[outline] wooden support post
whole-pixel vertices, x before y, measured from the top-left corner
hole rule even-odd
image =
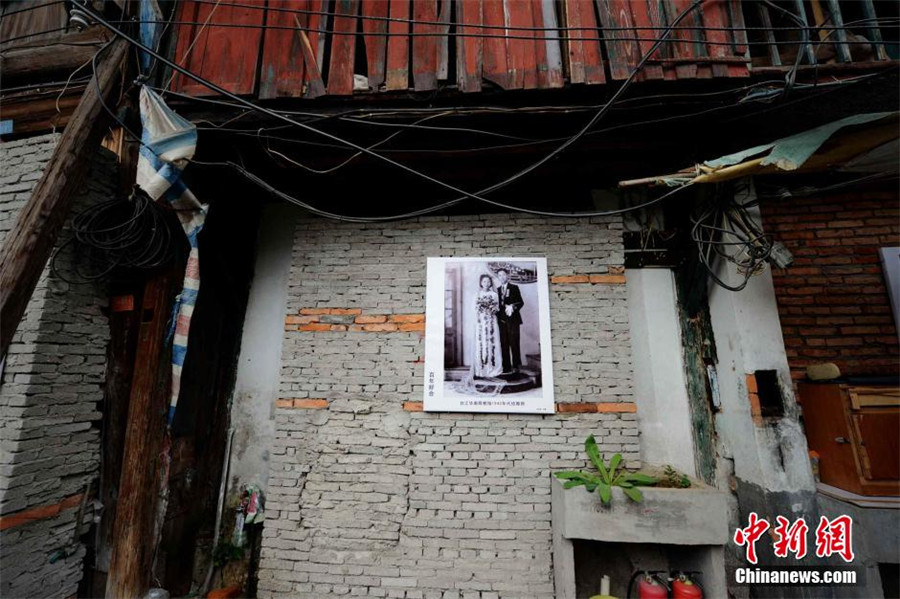
[[[99,146],[103,131],[103,110],[97,84],[92,81],[85,89],[79,104],[68,123],[41,178],[21,212],[0,253],[0,358],[5,357],[11,341],[51,252],[74,197],[80,189],[86,167]],[[125,41],[117,40],[101,57],[94,77],[104,98],[111,98],[128,45]]]
[[[171,274],[167,272],[152,276],[145,286],[138,334],[134,376],[132,381],[122,460],[122,470],[113,533],[113,544],[106,589],[106,598],[143,597],[149,588],[155,537],[155,521],[158,503],[161,466],[160,453],[163,445],[167,403],[169,354],[165,346],[166,326],[170,313],[170,290]]]
[[[135,365],[135,355],[142,312],[141,290],[138,283],[121,286],[120,290],[129,293],[112,297],[109,319],[110,336],[104,394],[104,432],[102,441],[101,476],[99,493],[101,502],[104,506],[97,536],[98,542],[95,557],[95,572],[109,572],[112,547],[115,543],[114,526],[117,501],[122,469],[122,460],[127,422],[130,391]],[[96,597],[105,592],[105,576],[102,587],[93,587]]]

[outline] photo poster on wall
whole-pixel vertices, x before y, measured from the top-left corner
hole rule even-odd
[[[554,413],[554,404],[548,281],[546,259],[534,257],[429,257],[427,264],[424,411],[432,412]]]

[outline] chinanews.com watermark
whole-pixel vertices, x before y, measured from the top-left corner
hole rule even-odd
[[[827,585],[832,586],[851,586],[863,584],[862,569],[852,566],[855,556],[853,551],[852,520],[848,515],[841,515],[832,519],[822,516],[811,535],[810,527],[802,516],[793,522],[782,516],[776,516],[774,528],[771,523],[753,512],[749,515],[747,527],[735,529],[732,541],[745,550],[745,559],[750,566],[736,568],[734,572],[734,583],[738,585],[805,586]],[[820,559],[839,558],[847,565],[822,566],[774,565],[759,566],[756,546],[765,539],[771,539],[773,552],[776,559],[790,559],[800,561],[813,556]],[[808,545],[810,535],[814,541],[814,549]]]
[[[740,585],[795,586],[815,586],[819,585],[838,586],[854,586],[860,583],[858,579],[858,572],[852,568],[812,566],[808,567],[786,567],[780,568],[736,568],[735,573],[735,584]]]

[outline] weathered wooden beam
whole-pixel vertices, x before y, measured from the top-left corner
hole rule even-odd
[[[163,465],[160,458],[165,434],[165,416],[167,404],[169,352],[165,348],[166,325],[170,314],[170,286],[172,278],[170,271],[151,276],[144,289],[138,333],[134,375],[131,384],[115,519],[113,526],[113,543],[106,589],[106,598],[143,597],[149,588],[153,554],[155,545],[155,521],[158,507],[160,478]]]
[[[126,55],[128,43],[118,40],[100,58],[97,71],[93,76],[99,85],[88,85],[59,142],[42,176],[21,212],[0,253],[0,358],[5,357],[13,336],[51,252],[74,197],[80,189],[86,165],[99,146],[103,131],[103,109],[98,89],[107,98],[112,97],[120,67]]]
[[[10,82],[21,80],[31,82],[39,80],[47,80],[49,76],[61,73],[67,75],[86,64],[97,51],[100,45],[106,41],[106,36],[103,32],[92,30],[65,35],[54,41],[35,47],[26,47],[5,49],[0,57],[0,70],[3,74],[4,85],[9,86]]]
[[[65,127],[79,103],[85,84],[71,86],[61,94],[62,88],[51,88],[52,93],[48,93],[43,90],[38,94],[33,92],[12,97],[6,97],[0,100],[0,114],[3,120],[12,121],[12,134],[17,136],[25,134],[51,130],[55,127],[61,129]]]

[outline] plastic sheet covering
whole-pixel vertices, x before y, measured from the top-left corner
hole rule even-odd
[[[173,420],[180,390],[182,368],[187,352],[189,328],[200,285],[198,236],[205,222],[207,207],[194,196],[181,179],[182,172],[196,150],[197,132],[194,125],[170,109],[158,94],[143,86],[140,95],[140,109],[143,128],[142,141],[137,171],[137,184],[154,200],[167,202],[175,209],[190,246],[182,290],[176,298],[169,330],[173,345],[172,360],[172,379],[168,420],[169,425]]]

